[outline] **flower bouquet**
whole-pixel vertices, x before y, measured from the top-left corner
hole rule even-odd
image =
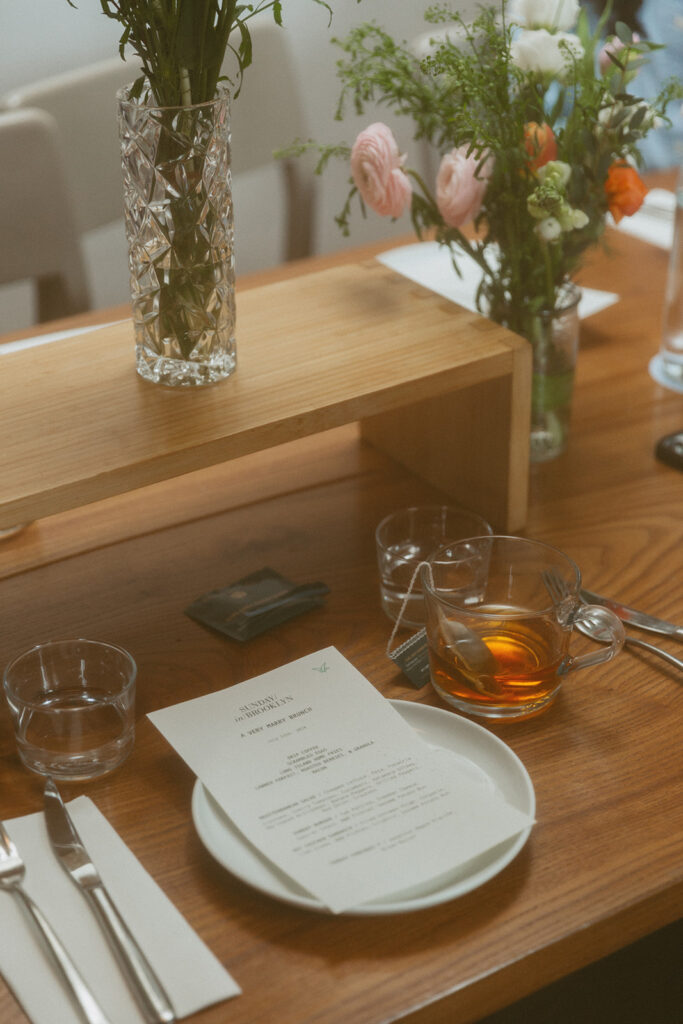
[[[339,44],[345,54],[336,67],[343,85],[337,116],[341,119],[350,100],[360,115],[371,101],[412,119],[414,139],[430,145],[441,157],[433,189],[406,162],[391,130],[382,123],[371,124],[352,145],[295,144],[295,152],[315,147],[320,153],[319,173],[331,157],[350,158],[351,190],[337,221],[346,234],[353,202],[395,219],[409,208],[418,236],[428,235],[450,248],[455,268],[465,255],[476,263],[481,275],[476,304],[483,313],[530,340],[534,351],[532,458],[550,458],[565,448],[578,326],[576,310],[579,295],[571,282],[585,250],[602,236],[608,211],[617,220],[638,210],[647,191],[638,173],[638,143],[656,125],[665,123],[667,103],[683,93],[679,81],[666,82],[656,100],[647,104],[629,91],[640,66],[657,44],[637,38],[623,23],[616,23],[616,37],[603,41],[610,3],[593,30],[587,12],[574,0],[501,0],[467,24],[449,2],[427,8],[425,20],[434,27],[422,40],[422,52],[397,43],[376,24],[362,24]]]
[[[244,70],[253,62],[249,20],[270,9],[277,24],[282,24],[282,0],[260,0],[246,4],[223,0],[100,0],[103,14],[121,24],[120,53],[130,47],[141,63],[141,75],[118,96],[126,220],[138,373],[149,381],[184,387],[214,383],[230,375],[236,366],[232,196],[230,176],[229,111],[224,62],[231,51],[236,63],[236,97]],[[330,11],[325,0],[314,1]]]

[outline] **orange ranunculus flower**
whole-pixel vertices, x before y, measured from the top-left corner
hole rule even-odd
[[[527,165],[530,171],[534,172],[549,162],[557,158],[557,146],[554,134],[551,127],[546,123],[529,122],[525,125],[524,134],[524,147],[530,158]]]
[[[604,187],[608,202],[608,208],[617,224],[624,215],[630,216],[636,213],[641,206],[648,190],[639,175],[633,167],[623,162],[615,162],[610,166]]]

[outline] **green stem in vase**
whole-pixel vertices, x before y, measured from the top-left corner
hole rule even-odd
[[[160,114],[160,132],[155,164],[162,180],[169,184],[167,200],[163,200],[161,216],[170,241],[170,249],[161,249],[153,263],[158,285],[158,300],[159,334],[163,344],[170,345],[175,342],[183,358],[189,360],[205,332],[213,329],[214,297],[217,283],[216,270],[217,259],[211,244],[219,215],[212,205],[205,177],[206,148],[210,148],[211,129],[208,124],[212,111],[210,105],[181,109],[161,109]]]

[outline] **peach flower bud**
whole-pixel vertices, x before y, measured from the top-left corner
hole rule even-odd
[[[491,157],[477,174],[477,167],[482,157],[473,153],[467,155],[468,148],[466,145],[453,150],[442,158],[436,181],[436,199],[439,212],[448,226],[458,228],[477,217],[482,204],[491,167]]]
[[[410,203],[412,196],[410,181],[401,168],[405,158],[400,156],[396,141],[390,129],[382,123],[374,123],[359,134],[353,146],[351,154],[351,174],[364,202],[374,211],[382,216],[399,217]]]
[[[524,147],[529,156],[528,169],[534,172],[549,162],[555,160],[557,156],[557,146],[554,134],[551,127],[546,123],[528,122],[524,129]]]

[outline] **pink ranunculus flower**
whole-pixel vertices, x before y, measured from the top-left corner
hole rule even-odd
[[[482,157],[474,152],[467,156],[468,146],[464,145],[449,152],[442,159],[437,176],[436,185],[436,199],[438,208],[445,223],[451,227],[458,228],[474,219],[478,214],[481,207],[492,167],[492,158],[489,157],[477,176],[477,167]]]
[[[353,180],[366,204],[378,214],[395,218],[400,217],[411,201],[412,193],[410,182],[402,168],[405,157],[401,157],[396,141],[390,129],[384,123],[373,123],[358,135],[351,152],[351,171]]]

